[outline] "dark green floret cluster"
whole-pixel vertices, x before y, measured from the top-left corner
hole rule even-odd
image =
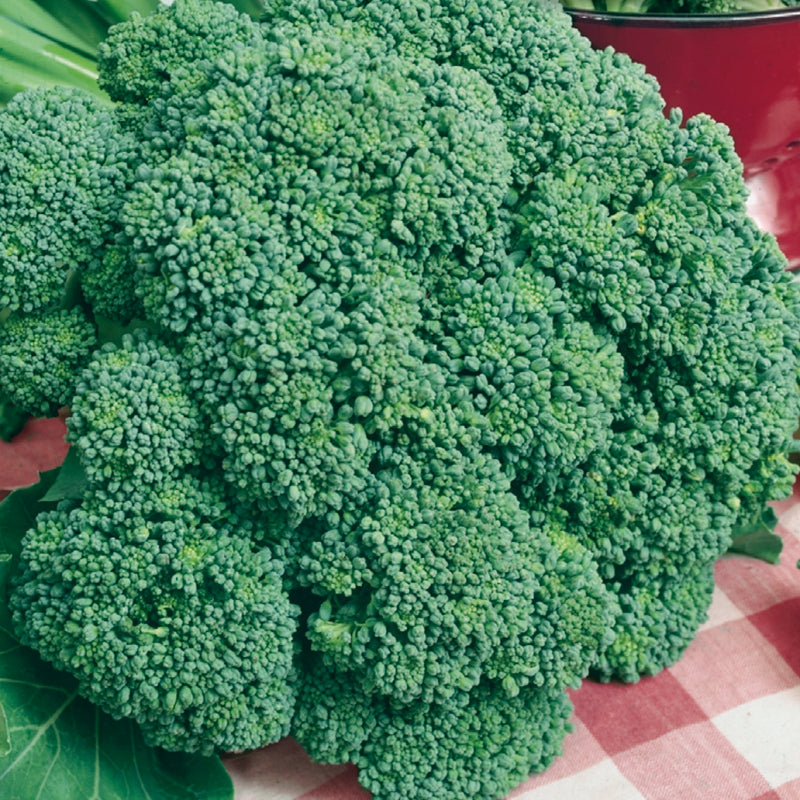
[[[41,412],[69,405],[70,465],[81,487],[36,519],[25,538],[11,602],[19,638],[79,680],[82,693],[111,714],[135,719],[152,745],[205,753],[257,747],[291,733],[317,761],[356,763],[362,785],[378,800],[495,800],[553,761],[569,728],[569,689],[588,677],[632,681],[673,664],[696,634],[712,599],[714,564],[771,500],[789,494],[795,473],[787,456],[799,414],[800,293],[774,240],[748,220],[741,166],[727,131],[708,117],[666,112],[655,81],[622,54],[591,49],[556,0],[273,0],[259,22],[213,0],[177,0],[169,7],[113,27],[98,53],[106,104],[73,88],[27,91],[0,115],[0,135],[24,131],[21,148],[2,148],[0,380]]]
[[[118,715],[135,719],[150,742],[172,750],[208,752],[257,747],[287,734],[294,697],[293,637],[297,612],[282,587],[282,563],[258,543],[251,519],[241,519],[216,479],[189,473],[156,486],[116,491],[94,481],[80,504],[39,515],[25,545],[15,609],[24,614],[28,638],[46,660],[78,677],[83,695]]]

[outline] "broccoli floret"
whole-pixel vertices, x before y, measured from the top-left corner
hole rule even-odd
[[[0,386],[3,392],[16,406],[32,416],[51,416],[70,402],[74,394],[78,374],[86,365],[97,344],[96,327],[79,306],[67,310],[57,309],[38,315],[14,315],[0,329]]]
[[[387,426],[398,413],[399,387],[414,380],[413,335],[422,288],[411,279],[423,263],[459,251],[470,264],[498,246],[492,221],[507,189],[509,157],[503,143],[500,114],[487,83],[460,68],[404,59],[386,49],[385,43],[353,26],[272,25],[258,43],[235,48],[215,61],[191,65],[192,82],[177,76],[155,102],[136,182],[122,216],[129,230],[147,317],[186,341],[186,357],[196,365],[211,424],[227,452],[226,473],[243,492],[254,493],[298,519],[337,507],[343,494],[362,489],[374,449],[363,432]]]
[[[79,678],[81,692],[113,716],[135,718],[149,743],[171,750],[206,752],[258,747],[286,735],[293,706],[295,610],[282,586],[282,565],[267,549],[256,544],[252,520],[238,517],[216,480],[184,474],[178,479],[124,493],[90,492],[78,507],[64,507],[41,515],[24,539],[19,577],[11,602],[15,625],[23,642],[38,649],[42,657]]]
[[[564,691],[529,687],[510,697],[498,684],[486,681],[454,702],[426,707],[411,706],[400,711],[382,715],[355,762],[361,784],[376,797],[394,800],[411,797],[427,800],[470,797],[502,798],[532,773],[544,770],[562,750],[562,742],[570,727],[568,720],[573,708]]]
[[[478,433],[458,424],[453,415],[435,406],[421,409],[416,420],[407,420],[394,447],[382,449],[373,462],[374,486],[345,505],[342,511],[299,530],[297,582],[322,598],[308,620],[308,640],[326,664],[359,677],[366,690],[407,703],[417,700],[442,702],[478,683],[484,673],[503,682],[510,693],[526,685],[575,686],[584,676],[589,658],[606,639],[611,619],[609,599],[586,551],[576,542],[544,525],[534,527],[513,494],[498,462],[479,453]]]
[[[71,273],[94,269],[101,260],[105,245],[111,239],[128,174],[130,140],[120,136],[112,108],[82,90],[57,87],[27,90],[16,95],[0,114],[0,308],[27,313],[46,310],[59,304]]]
[[[448,372],[448,383],[460,403],[466,398],[484,419],[483,444],[497,454],[515,481],[529,490],[540,481],[546,481],[583,462],[590,453],[606,444],[612,421],[612,409],[619,398],[625,363],[608,333],[576,318],[568,309],[566,297],[553,280],[529,262],[500,266],[498,273],[479,281],[467,278],[456,282],[448,292],[440,279],[425,299],[428,334],[440,347],[435,351]]]
[[[235,48],[214,62],[198,62],[184,68],[191,81],[174,80],[154,105],[154,116],[142,154],[143,164],[124,218],[137,232],[133,240],[148,316],[179,332],[242,303],[253,309],[271,305],[277,268],[289,291],[303,295],[324,284],[328,296],[346,296],[381,251],[394,258],[408,258],[407,268],[416,269],[431,256],[445,257],[456,247],[475,260],[490,246],[492,221],[507,189],[509,163],[499,113],[488,85],[472,73],[447,65],[403,59],[374,37],[351,25],[275,24],[268,27],[258,45]]]
[[[121,234],[117,233],[112,241],[107,242],[102,254],[102,258],[95,261],[80,274],[80,284],[83,294],[91,305],[95,319],[118,323],[125,328],[145,317],[143,305],[137,290],[135,278],[136,270],[127,244],[120,243]]]
[[[689,642],[693,640],[700,625],[706,621],[714,587],[713,562],[700,562],[688,568],[678,560],[676,564],[662,563],[634,574],[619,591],[620,615],[616,623],[616,634],[610,646],[605,649],[591,671],[592,678],[602,681],[617,680],[636,682],[643,676],[657,674],[665,664],[671,664],[678,660]]]
[[[74,446],[90,482],[109,487],[139,483],[157,485],[167,477],[177,476],[184,468],[199,462],[202,440],[201,415],[182,374],[180,362],[168,348],[142,330],[125,336],[119,346],[109,343],[98,351],[81,374],[70,404],[67,438]]]
[[[533,772],[543,771],[561,751],[564,737],[571,727],[568,719],[573,709],[567,695],[558,690],[530,686],[510,696],[501,685],[488,680],[442,704],[417,703],[397,708],[382,698],[365,697],[347,673],[332,673],[313,661],[306,664],[291,733],[317,761],[338,763],[349,760],[359,769],[359,782],[376,797],[395,800],[413,797],[428,800],[471,797],[502,798]]]
[[[159,93],[163,83],[170,80],[174,71],[189,63],[208,59],[213,60],[238,42],[247,42],[256,29],[253,19],[226,2],[213,6],[205,0],[184,0],[169,8],[162,6],[153,13],[144,16],[137,12],[131,13],[126,21],[112,26],[104,40],[98,44],[97,53],[99,72],[98,85],[124,109],[126,105],[145,106]]]
[[[382,708],[388,708],[385,698],[366,693],[358,679],[346,672],[339,672],[322,663],[320,659],[306,652],[302,658],[297,683],[295,708],[290,729],[290,733],[306,750],[316,762],[332,764],[354,762],[359,755],[364,744],[371,736],[377,722],[377,712]]]
[[[726,129],[702,115],[683,122],[679,112],[665,113],[655,80],[623,54],[592,50],[556,11],[513,1],[476,7],[462,2],[346,4],[311,0],[289,6],[273,5],[275,17],[345,18],[374,30],[401,50],[475,70],[492,86],[506,122],[508,147],[514,158],[513,182],[504,204],[512,216],[509,254],[516,307],[493,286],[496,265],[460,283],[432,274],[455,312],[448,312],[439,292],[424,306],[432,343],[465,382],[453,393],[480,415],[487,443],[511,444],[499,450],[519,494],[531,512],[557,508],[576,521],[573,533],[593,553],[609,586],[623,599],[631,574],[651,569],[657,594],[660,558],[682,553],[686,570],[718,558],[728,546],[732,529],[768,498],[787,494],[795,471],[784,456],[798,413],[797,368],[797,285],[784,274],[785,262],[772,240],[758,232],[746,214],[741,165]],[[532,274],[539,287],[550,286],[550,330],[519,301]],[[517,364],[524,389],[512,392],[507,417],[497,386],[502,380],[514,383]],[[543,349],[544,360],[508,358],[522,339]],[[670,662],[652,660],[653,649],[634,662],[656,671]],[[676,637],[658,652],[677,657]],[[532,437],[525,427],[530,419],[543,421]],[[698,621],[693,599],[683,613]],[[748,407],[763,410],[744,422]],[[628,678],[637,668],[618,667]],[[533,326],[544,330],[538,345]],[[686,626],[684,645],[693,637]]]

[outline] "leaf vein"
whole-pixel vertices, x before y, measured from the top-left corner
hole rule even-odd
[[[78,692],[74,692],[66,698],[66,699],[44,723],[38,727],[37,733],[9,764],[4,771],[0,773],[0,781],[4,780],[17,766],[34,747],[44,734],[55,724],[66,709],[78,696]],[[58,732],[56,728],[56,735],[58,739]]]

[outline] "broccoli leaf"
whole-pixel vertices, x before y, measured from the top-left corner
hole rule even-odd
[[[30,416],[27,412],[20,409],[5,396],[0,399],[0,440],[8,442],[21,431]]]
[[[4,758],[10,754],[11,750],[11,745],[7,719],[4,708],[0,705],[0,758]]]
[[[232,800],[234,787],[220,759],[170,753],[146,746],[137,725],[130,721],[116,721],[79,696],[76,680],[44,663],[35,651],[22,645],[15,635],[7,602],[10,582],[25,531],[44,504],[39,502],[55,481],[56,471],[45,473],[38,485],[14,492],[0,504],[0,682],[0,797],[56,797],[68,800]]]
[[[86,473],[75,450],[71,448],[68,452],[52,484],[41,499],[42,502],[55,502],[66,499],[79,500],[83,497],[87,483]]]
[[[757,520],[734,531],[732,542],[728,549],[729,553],[744,555],[760,559],[772,564],[779,564],[783,544],[782,539],[774,531],[777,518],[772,508],[767,508]]]

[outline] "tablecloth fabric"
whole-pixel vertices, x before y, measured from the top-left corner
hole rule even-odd
[[[800,481],[792,498],[775,504],[784,548],[779,566],[739,556],[725,557],[716,566],[717,587],[708,619],[680,661],[657,676],[629,685],[585,683],[572,693],[574,730],[564,742],[564,752],[547,771],[528,780],[508,796],[516,800],[800,800],[800,568]],[[358,786],[355,767],[313,764],[293,740],[285,740],[262,750],[226,760],[236,788],[236,800],[367,800],[371,796]]]

